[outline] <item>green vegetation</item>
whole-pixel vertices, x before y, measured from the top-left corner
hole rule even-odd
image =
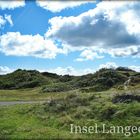
[[[98,123],[98,128],[101,130],[102,124],[106,124],[108,130],[111,125],[118,126],[140,126],[140,73],[131,70],[126,68],[120,67],[114,70],[112,69],[102,69],[93,74],[90,74],[82,76],[68,76],[70,75],[60,76],[55,74],[44,72],[46,73],[41,73],[34,71],[18,70],[10,74],[0,76],[0,101],[44,101],[43,103],[25,104],[20,104],[8,106],[0,106],[0,139],[96,139],[118,139],[116,140],[125,139],[140,139],[140,133],[130,135],[126,137],[123,133],[107,134],[100,134],[95,133],[91,134],[87,133],[70,134],[70,124],[73,124],[81,126],[93,126]],[[123,83],[128,80],[131,75],[132,80],[127,90],[124,90]],[[35,81],[39,84],[30,84]]]
[[[75,93],[77,92],[77,90],[73,91],[61,92],[49,92],[47,93],[42,91],[42,87],[38,87],[36,88],[21,89],[15,90],[0,90],[0,101],[22,101],[20,100],[25,101],[31,101],[29,100],[36,101],[40,101],[38,100],[42,101],[46,100],[52,97],[59,98],[59,97],[63,97],[66,95],[64,94]]]
[[[36,138],[41,139],[54,139],[52,138],[61,139],[79,139],[109,139],[107,138],[114,139],[140,139],[140,134],[130,135],[132,136],[127,137],[122,134],[112,134],[114,135],[106,134],[88,134],[84,133],[72,134],[70,132],[70,124],[74,124],[82,126],[82,125],[91,126],[97,123],[100,128],[103,123],[107,124],[108,127],[112,125],[116,126],[120,125],[125,126],[131,125],[132,126],[138,126],[140,125],[139,121],[140,105],[139,101],[132,100],[132,102],[113,103],[113,101],[116,97],[124,94],[124,92],[118,95],[111,90],[111,91],[91,93],[83,93],[76,91],[73,93],[59,93],[64,95],[60,96],[55,95],[56,93],[52,93],[54,94],[51,98],[47,99],[45,103],[41,104],[27,105],[0,106],[0,138],[5,139],[32,139]]]
[[[47,77],[46,78],[45,73],[41,74],[40,72],[33,70],[23,70],[19,69],[14,72],[6,75],[1,75],[0,78],[0,89],[15,89],[32,88],[37,87],[45,84],[49,84],[49,83],[53,82],[54,77],[50,77],[53,75],[51,75]]]
[[[1,75],[0,78],[0,89],[21,89],[38,87],[43,86],[42,91],[47,92],[59,92],[77,89],[84,88],[91,88],[93,92],[94,91],[100,91],[107,90],[113,87],[117,87],[123,84],[130,77],[132,77],[133,85],[135,85],[140,82],[140,73],[134,71],[126,68],[120,67],[116,69],[104,69],[106,68],[100,69],[100,70],[93,74],[89,74],[82,76],[73,76],[65,75],[63,76],[46,72],[42,73],[39,72],[34,70],[23,70],[19,69],[12,73],[5,75]]]
[[[68,91],[72,90],[72,88],[69,84],[61,83],[56,83],[54,84],[42,87],[42,91],[45,92],[61,92]]]

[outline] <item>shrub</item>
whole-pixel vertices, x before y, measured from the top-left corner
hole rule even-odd
[[[44,86],[42,89],[43,92],[61,92],[70,90],[73,88],[71,86],[64,83],[55,83],[57,84],[47,85],[49,86]]]
[[[137,101],[140,102],[140,96],[136,95],[133,95],[125,94],[123,95],[116,95],[112,100],[113,103],[129,103],[133,101]]]
[[[55,113],[60,113],[64,111],[68,112],[72,109],[74,109],[74,111],[77,107],[81,106],[79,107],[84,106],[88,106],[89,104],[88,98],[80,97],[76,95],[76,96],[69,95],[71,96],[67,96],[66,98],[56,99],[54,99],[49,101],[44,104],[44,110],[48,112]]]
[[[60,76],[59,80],[62,82],[67,82],[72,80],[73,78],[73,76],[67,75],[63,75],[65,76]]]

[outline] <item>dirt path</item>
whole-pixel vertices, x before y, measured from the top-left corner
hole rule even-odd
[[[41,103],[46,102],[44,101],[0,101],[0,106],[6,106],[20,104],[28,104]]]

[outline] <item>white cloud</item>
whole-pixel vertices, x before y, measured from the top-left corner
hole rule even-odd
[[[119,48],[111,49],[107,52],[110,54],[111,54],[111,56],[115,57],[119,56],[118,57],[130,56],[131,55],[135,56],[135,55],[139,54],[140,50],[140,45],[136,46],[132,46],[123,48]]]
[[[91,50],[83,50],[85,51],[81,51],[83,52],[81,53],[79,58],[76,59],[76,61],[80,61],[93,60],[97,58],[98,59],[100,59],[104,57],[105,56],[102,56],[98,55],[98,53]]]
[[[88,3],[92,3],[87,1],[84,2],[80,2],[76,1],[77,2],[67,1],[63,2],[65,1],[51,1],[47,0],[45,1],[37,0],[37,5],[43,8],[52,12],[59,12],[65,9],[77,7],[84,4]]]
[[[59,53],[63,53],[63,50],[56,47],[56,45],[50,40],[44,39],[44,37],[43,37],[38,34],[33,36],[34,35],[22,35],[18,32],[8,32],[8,33],[1,36],[0,37],[0,52],[1,52],[7,55],[22,56],[32,56],[36,57],[45,58],[54,59],[58,52]]]
[[[11,15],[7,15],[1,16],[0,14],[0,28],[4,27],[5,24],[8,23],[12,26],[13,26],[13,24],[12,20]]]
[[[90,50],[96,49],[96,51],[100,51],[100,49],[104,50],[104,52],[112,55],[113,56],[120,56],[125,55],[123,56],[134,55],[138,55],[140,51],[140,20],[139,16],[140,10],[140,4],[137,2],[100,2],[97,6],[97,7],[87,12],[83,13],[78,16],[62,17],[55,17],[49,20],[49,22],[51,26],[47,32],[45,37],[48,37],[54,40],[58,40],[62,42],[62,44],[64,44],[71,47],[72,48],[79,48],[84,47],[89,49]],[[80,57],[79,60],[83,60]]]
[[[114,69],[118,67],[116,63],[112,62],[108,62],[104,64],[101,64],[99,67],[99,69],[104,68],[113,68]]]
[[[100,64],[99,67],[99,69],[104,68],[111,68],[115,69],[120,66],[118,65],[114,62],[108,62],[104,64]],[[125,66],[128,67],[128,68],[133,70],[139,72],[140,72],[140,66],[132,65],[130,66]]]
[[[46,70],[49,72],[56,73],[60,75],[67,75],[65,74],[80,76],[81,75],[85,75],[86,74],[96,72],[94,70],[89,68],[87,69],[76,69],[70,66],[69,67],[63,68],[64,67],[59,67],[51,69]]]
[[[12,70],[6,66],[0,66],[0,75],[6,74],[12,72],[14,70]]]
[[[19,1],[15,0],[0,0],[0,9],[4,10],[5,9],[13,9],[18,7],[22,7],[25,6],[25,1],[23,0],[17,0]]]
[[[140,66],[131,65],[133,66],[129,66],[129,68],[138,72],[140,72]]]

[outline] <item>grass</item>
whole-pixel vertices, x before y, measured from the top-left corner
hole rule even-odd
[[[67,96],[67,94],[80,94],[82,96],[87,96],[93,93],[91,92],[81,92],[81,90],[73,90],[65,92],[50,92],[46,93],[42,92],[40,87],[36,88],[28,89],[10,90],[0,90],[0,101],[22,101],[20,100],[25,101],[32,101],[30,100],[34,101],[45,100],[52,98],[58,98]],[[105,96],[114,92],[114,90],[107,90],[109,91],[99,92],[94,92],[94,94],[99,94],[99,95],[103,93],[104,95],[102,96]]]
[[[56,118],[52,116],[50,119],[47,119],[47,116],[44,114],[42,114],[46,116],[40,116],[38,111],[41,111],[39,106],[37,104],[36,106],[30,105],[14,105],[16,106],[8,107],[3,107],[0,109],[0,113],[3,114],[0,118],[0,138],[21,139],[32,139],[37,138],[35,139],[54,138],[63,138],[68,137],[66,138],[71,138],[71,134],[67,131],[58,129],[57,125],[58,123]],[[80,137],[78,135],[74,137]],[[37,110],[34,110],[35,109]]]
[[[29,100],[33,101],[46,100],[51,98],[52,97],[58,98],[61,97],[65,96],[65,94],[73,92],[77,92],[75,91],[63,92],[59,93],[61,92],[57,92],[53,93],[54,92],[44,93],[42,92],[40,87],[36,88],[28,89],[10,90],[0,90],[0,101],[22,101],[20,100],[25,101],[31,101]]]
[[[34,101],[45,100],[52,98],[58,98],[67,96],[67,94],[72,94],[70,93],[76,94],[80,94],[82,96],[87,96],[93,93],[93,91],[80,89],[67,91],[63,92],[44,92],[42,91],[42,87],[39,87],[35,88],[21,89],[13,90],[15,89],[11,90],[0,90],[0,101],[22,101],[20,100],[25,101],[32,101],[30,100]],[[112,89],[114,88],[111,89],[106,91],[99,92],[95,92],[94,90],[94,94],[98,94],[98,95],[102,94],[102,96],[106,96],[105,97],[109,95],[109,93],[111,97],[113,94],[117,94],[117,93],[116,89]],[[118,93],[123,93],[123,90],[119,90]],[[137,85],[136,89],[140,88],[140,85]]]
[[[123,90],[117,91],[113,89],[107,91],[99,92],[82,92],[79,90],[75,90],[66,92],[54,93],[44,93],[40,92],[40,88],[35,89],[17,90],[0,90],[0,100],[2,101],[7,100],[5,101],[24,100],[46,100],[46,102],[42,104],[27,104],[7,106],[0,106],[0,139],[44,139],[110,139],[140,139],[140,134],[130,135],[132,136],[127,137],[122,134],[113,134],[115,135],[107,134],[88,134],[84,133],[72,134],[70,132],[70,125],[71,123],[82,126],[84,125],[89,126],[94,125],[95,123],[99,124],[99,129],[103,123],[107,124],[108,129],[112,125],[116,126],[120,125],[125,126],[131,125],[132,126],[140,126],[140,103],[135,101],[128,103],[113,103],[112,100],[114,98],[119,94],[120,95],[124,94]],[[137,92],[132,94],[138,94]]]

